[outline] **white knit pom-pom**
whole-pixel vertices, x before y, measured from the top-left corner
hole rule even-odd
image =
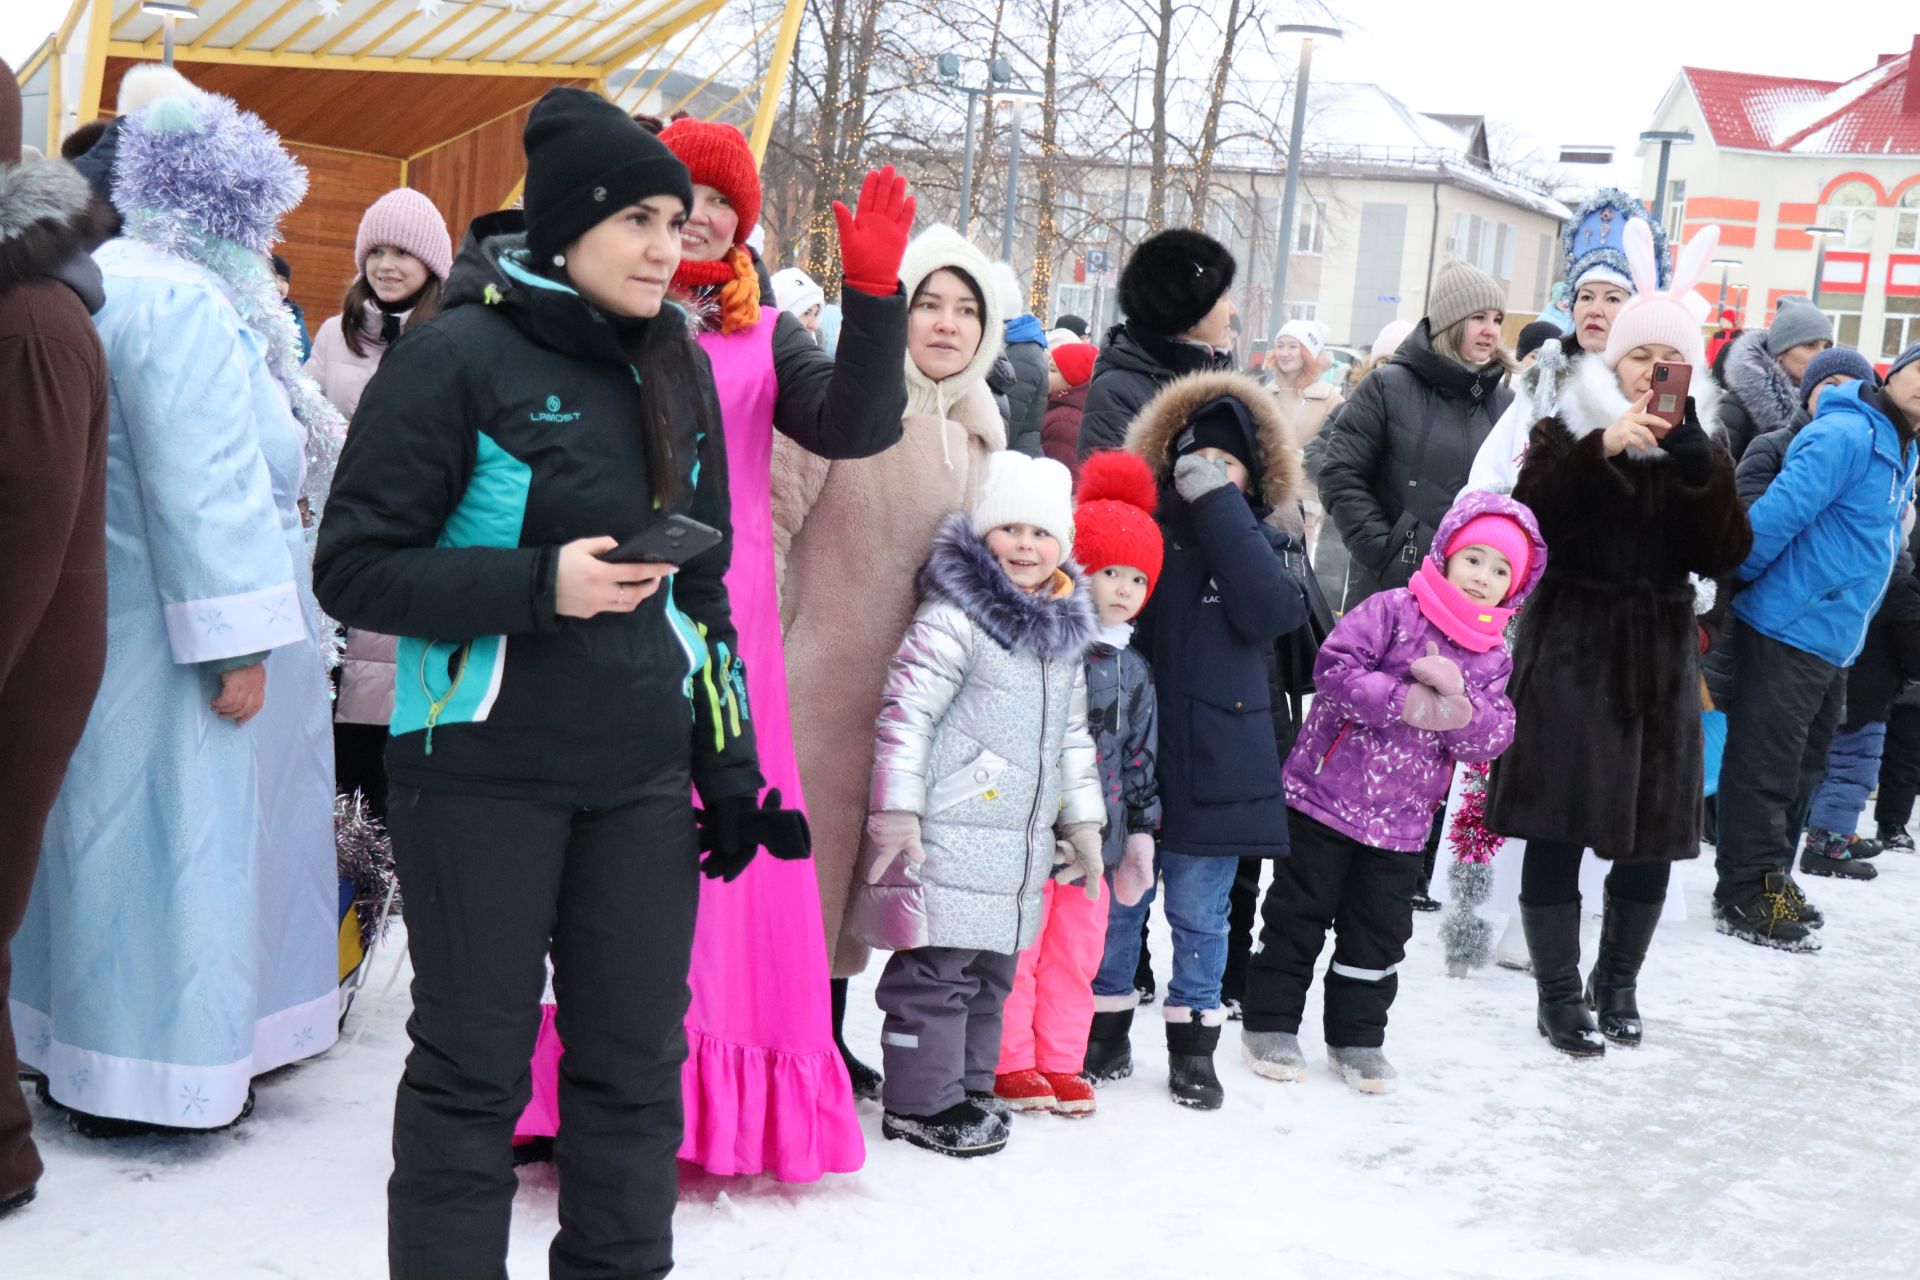
[[[1712,579],[1690,574],[1689,579],[1694,591],[1696,617],[1711,612],[1717,600],[1717,583]]]

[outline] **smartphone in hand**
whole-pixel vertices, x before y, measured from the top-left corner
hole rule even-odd
[[[1653,366],[1651,396],[1647,412],[1664,420],[1667,428],[1658,433],[1661,438],[1684,421],[1693,367],[1685,362],[1659,361]]]
[[[658,520],[618,547],[598,557],[608,563],[666,563],[678,566],[719,545],[724,536],[712,527],[681,514],[672,514]]]

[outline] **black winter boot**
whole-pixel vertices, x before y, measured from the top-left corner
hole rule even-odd
[[[915,1146],[955,1158],[968,1158],[991,1154],[1004,1148],[1009,1136],[1008,1122],[969,1099],[930,1116],[905,1115],[888,1110],[883,1113],[882,1132],[886,1140],[903,1139]]]
[[[1635,1046],[1642,1041],[1642,1024],[1636,1001],[1637,977],[1662,912],[1661,905],[1623,901],[1607,896],[1599,953],[1585,993],[1589,1008],[1597,1012],[1601,1033],[1606,1039],[1620,1045]]]
[[[1215,1071],[1213,1057],[1220,1035],[1220,1026],[1207,1026],[1199,1020],[1198,1011],[1190,1011],[1193,1021],[1166,1023],[1169,1064],[1169,1089],[1174,1100],[1181,1105],[1200,1110],[1217,1110],[1224,1104],[1224,1091]]]
[[[1902,826],[1879,824],[1877,831],[1877,841],[1885,849],[1908,853],[1916,853],[1916,843],[1913,836]]]
[[[1090,1028],[1088,1045],[1082,1070],[1097,1084],[1124,1078],[1133,1073],[1129,1036],[1135,1010],[1125,1010],[1095,1013]]]
[[[1557,1050],[1578,1058],[1602,1055],[1606,1046],[1583,997],[1579,963],[1581,910],[1578,902],[1547,907],[1534,907],[1521,902],[1520,911],[1538,992],[1537,1028]]]
[[[883,1078],[880,1072],[855,1057],[846,1044],[843,1035],[843,1027],[848,995],[848,979],[830,979],[832,1026],[834,1040],[848,1073],[853,1094],[856,1100],[880,1101]]]

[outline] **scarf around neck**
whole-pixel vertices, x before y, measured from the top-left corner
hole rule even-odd
[[[1509,608],[1482,605],[1471,600],[1447,580],[1433,559],[1424,558],[1408,585],[1423,615],[1450,639],[1473,653],[1486,653],[1502,644],[1505,626],[1515,611]]]
[[[736,272],[729,253],[716,260],[708,261],[694,261],[683,258],[673,277],[673,284],[684,290],[702,289],[722,285],[735,278]]]

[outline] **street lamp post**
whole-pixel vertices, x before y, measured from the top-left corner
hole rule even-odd
[[[1824,279],[1824,267],[1828,240],[1846,234],[1843,228],[1820,225],[1804,226],[1804,233],[1817,240],[1816,269],[1814,280],[1812,299],[1817,308]]]
[[[1642,143],[1658,143],[1660,147],[1655,196],[1652,206],[1652,215],[1656,224],[1661,224],[1667,196],[1667,183],[1671,147],[1678,145],[1687,145],[1695,140],[1689,129],[1645,131],[1638,136]]]
[[[970,232],[975,145],[975,119],[979,99],[997,97],[1015,101],[1014,130],[1015,145],[1012,166],[1017,172],[1019,113],[1019,102],[1039,99],[1042,95],[1032,90],[1010,87],[1014,76],[1011,64],[1004,58],[993,59],[988,65],[988,84],[976,87],[958,84],[961,67],[960,55],[948,53],[938,56],[937,67],[941,82],[948,88],[966,95],[968,99],[963,155],[963,169],[958,218],[959,230],[963,237]],[[1011,206],[1015,173],[1009,173],[1009,202]]]
[[[1740,260],[1725,258],[1713,259],[1712,265],[1721,267],[1722,273],[1718,302],[1715,309],[1714,317],[1716,325],[1725,310],[1731,269],[1741,265]]]
[[[1009,163],[1005,206],[999,256],[1004,261],[1011,261],[1018,199],[1018,178],[1021,149],[1021,128],[1024,109],[1027,99],[1024,94],[1012,95],[1012,109],[1009,130]]]
[[[1278,330],[1285,317],[1285,296],[1293,233],[1313,41],[1316,37],[1332,41],[1340,40],[1344,33],[1336,26],[1305,24],[1284,24],[1275,28],[1277,34],[1296,34],[1302,36],[1296,81],[1277,250],[1267,328],[1270,336]]]
[[[195,20],[199,15],[190,5],[182,3],[167,3],[160,0],[142,0],[141,9],[143,13],[159,17],[162,21],[163,51],[162,65],[169,67],[174,66],[174,39],[175,27],[179,22]]]

